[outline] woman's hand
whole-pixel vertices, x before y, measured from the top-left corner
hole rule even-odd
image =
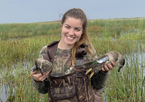
[[[111,63],[108,63],[103,66],[102,69],[103,72],[107,72],[111,70],[115,67],[115,62],[111,61]]]
[[[50,69],[48,72],[44,72],[43,75],[40,73],[37,74],[37,70],[33,71],[32,70],[31,75],[32,75],[34,80],[37,81],[43,81],[47,78],[48,74],[52,71]]]

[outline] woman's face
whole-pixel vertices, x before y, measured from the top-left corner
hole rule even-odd
[[[61,34],[62,38],[60,39],[64,42],[62,43],[66,45],[64,46],[69,46],[73,47],[73,46],[78,40],[79,42],[79,38],[80,39],[83,32],[83,26],[82,28],[83,22],[79,19],[77,19],[70,17],[69,16],[61,26],[61,31],[62,29]]]

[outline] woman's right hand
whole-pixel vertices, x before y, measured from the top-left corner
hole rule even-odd
[[[37,70],[33,71],[32,70],[31,75],[32,75],[34,80],[37,81],[43,81],[47,78],[48,74],[52,71],[50,69],[48,72],[44,72],[43,75],[40,73],[37,74]]]

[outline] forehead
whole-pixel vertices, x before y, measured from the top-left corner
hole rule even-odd
[[[68,25],[78,27],[82,27],[83,25],[83,21],[82,23],[81,19],[77,19],[72,17],[67,17],[64,23],[66,25]]]

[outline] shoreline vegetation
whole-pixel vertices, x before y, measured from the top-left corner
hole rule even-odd
[[[102,91],[102,95],[105,102],[141,102],[145,101],[145,55],[145,18],[130,18],[126,19],[111,19],[89,20],[88,23],[88,33],[96,51],[99,56],[113,50],[119,52],[124,55],[126,61],[125,65],[120,72],[117,72],[117,67],[110,71],[106,86]],[[51,21],[53,22],[48,22],[16,24],[0,24],[0,53],[1,51],[0,58],[0,88],[4,87],[7,93],[8,94],[0,93],[1,94],[7,95],[7,99],[2,99],[8,102],[34,102],[32,101],[39,102],[48,102],[48,94],[39,94],[34,88],[32,84],[32,78],[27,78],[30,74],[32,68],[34,64],[34,60],[37,58],[42,47],[46,45],[55,40],[60,40],[60,21]]]

